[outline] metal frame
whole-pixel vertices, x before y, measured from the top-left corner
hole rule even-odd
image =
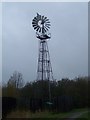
[[[53,79],[53,75],[52,68],[50,60],[50,56],[48,47],[47,40],[51,38],[51,34],[50,33],[48,34],[47,32],[50,27],[50,23],[48,18],[47,20],[47,17],[42,16],[38,14],[36,15],[38,16],[34,17],[32,24],[34,28],[37,32],[36,31],[36,36],[39,40],[39,52],[38,61],[37,76],[37,81],[42,81],[42,84],[44,80],[48,80],[49,82],[49,101],[51,101],[51,94],[50,81],[51,81],[55,80]],[[39,27],[38,22],[41,21],[41,25]],[[45,21],[47,21],[47,26],[45,26]],[[43,83],[42,86],[43,88]]]

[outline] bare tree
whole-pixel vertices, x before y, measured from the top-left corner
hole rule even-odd
[[[15,71],[11,77],[10,78],[8,82],[8,85],[11,85],[16,88],[20,88],[23,87],[23,83],[24,85],[23,81],[22,74],[16,71]]]

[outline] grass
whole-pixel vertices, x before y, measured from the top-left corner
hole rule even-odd
[[[65,117],[66,114],[67,116],[67,113],[57,113],[59,114],[55,113],[49,112],[48,111],[40,112],[33,113],[29,111],[18,111],[20,110],[16,111],[14,113],[14,111],[10,113],[7,117],[8,118],[17,118],[15,117],[20,118],[60,118]]]
[[[88,112],[83,114],[78,118],[88,118],[86,119],[90,120],[90,112]]]
[[[7,118],[68,118],[69,117],[74,113],[78,114],[76,113],[81,112],[87,111],[87,109],[75,109],[70,112],[60,113],[47,112],[49,111],[39,112],[33,113],[30,111],[26,111],[22,110],[21,112],[21,110],[13,111],[9,114],[8,113]],[[86,114],[82,114],[84,115],[79,117],[83,118],[84,116],[84,119],[86,115],[87,117],[87,113]]]

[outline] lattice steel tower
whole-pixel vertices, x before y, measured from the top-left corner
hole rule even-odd
[[[52,68],[50,60],[50,56],[48,47],[47,40],[49,40],[51,38],[51,34],[49,33],[48,32],[50,28],[51,24],[50,26],[50,22],[48,18],[44,16],[42,16],[37,13],[37,16],[33,18],[35,19],[32,20],[32,25],[36,31],[36,36],[39,40],[39,52],[38,63],[37,76],[37,80],[40,80],[38,81],[43,80],[41,81],[45,80],[52,81],[53,79],[53,75]],[[50,83],[49,86],[49,98],[51,98],[50,91]]]

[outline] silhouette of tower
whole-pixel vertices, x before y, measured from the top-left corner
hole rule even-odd
[[[50,22],[48,18],[44,16],[42,16],[37,13],[37,16],[33,18],[35,19],[32,20],[32,25],[36,31],[36,36],[39,40],[39,52],[38,61],[37,76],[37,80],[40,81],[48,80],[49,82],[49,100],[51,100],[50,84],[50,81],[53,81],[53,75],[52,68],[50,60],[50,56],[48,47],[47,40],[49,40],[51,38],[51,34],[49,33],[48,32],[50,28],[51,24],[50,26]]]

